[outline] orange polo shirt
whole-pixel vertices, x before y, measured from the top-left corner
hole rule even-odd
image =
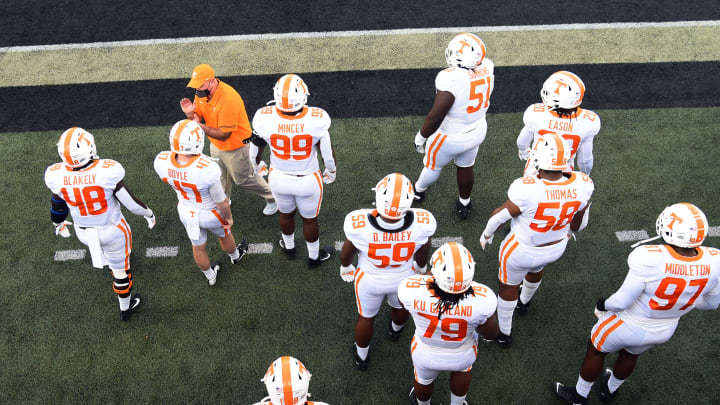
[[[195,106],[195,111],[204,121],[207,126],[217,128],[224,132],[231,132],[231,135],[225,140],[219,140],[214,138],[208,137],[214,146],[221,150],[234,150],[245,146],[242,141],[251,136],[251,126],[245,109],[244,102],[240,95],[229,85],[218,80],[218,86],[210,101],[205,98],[200,99],[196,96],[194,100]]]

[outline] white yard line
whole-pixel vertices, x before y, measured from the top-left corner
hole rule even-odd
[[[641,240],[649,238],[649,233],[645,230],[628,230],[622,231],[615,232],[617,239],[622,242],[635,241]]]
[[[87,251],[84,249],[79,249],[77,250],[62,250],[56,251],[54,257],[54,261],[80,260],[85,258]]]
[[[254,244],[249,244],[248,253],[251,254],[268,254],[272,253],[273,249],[273,244],[271,243],[252,243]]]
[[[431,246],[435,248],[439,247],[445,243],[454,242],[461,244],[463,244],[463,238],[461,237],[442,237],[438,238],[433,238],[431,244]]]
[[[528,25],[506,26],[485,26],[451,27],[404,29],[352,31],[302,32],[213,36],[156,39],[65,44],[43,45],[19,46],[0,48],[0,53],[27,52],[79,49],[129,47],[133,46],[220,42],[286,39],[352,37],[420,34],[466,32],[505,32],[528,31],[577,30],[627,29],[648,28],[697,27],[720,26],[720,20],[701,21],[643,22],[576,24]]]
[[[145,256],[148,257],[176,257],[179,251],[179,247],[175,246],[166,246],[164,247],[159,247],[147,248]]]

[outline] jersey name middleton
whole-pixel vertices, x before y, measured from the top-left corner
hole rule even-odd
[[[413,256],[429,239],[434,233],[437,227],[437,223],[434,217],[429,211],[422,209],[410,209],[406,212],[403,226],[396,230],[385,230],[380,227],[371,209],[362,209],[351,212],[345,217],[344,230],[347,239],[359,250],[357,268],[365,273],[377,275],[402,273],[412,269]]]

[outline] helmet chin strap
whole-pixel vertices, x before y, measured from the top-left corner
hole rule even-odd
[[[640,241],[635,243],[636,244],[631,245],[631,248],[634,248],[644,243],[648,242],[661,238],[661,236],[657,236],[646,239]]]

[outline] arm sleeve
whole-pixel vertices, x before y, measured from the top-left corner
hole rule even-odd
[[[220,180],[219,180],[210,185],[209,190],[210,195],[214,202],[217,203],[224,202],[227,197],[225,193]]]
[[[533,140],[534,132],[529,126],[525,125],[518,136],[516,143],[519,150],[526,150],[530,147]]]
[[[152,215],[152,211],[134,198],[127,190],[124,186],[115,192],[116,197],[120,202],[124,206],[134,214],[140,216],[148,216]]]
[[[577,160],[578,168],[583,172],[589,175],[593,167],[593,142],[594,136],[591,136],[584,139],[580,144],[578,148],[577,155]]]
[[[696,300],[694,308],[702,310],[714,310],[720,306],[720,282],[718,282],[712,289],[704,294],[698,299]]]
[[[632,269],[627,275],[621,287],[605,301],[605,308],[610,311],[617,312],[624,310],[634,303],[644,290],[645,284],[643,280],[639,275],[633,274]]]
[[[333,156],[332,149],[329,132],[326,130],[320,138],[320,149],[324,164],[327,169],[331,171],[336,171],[336,165]]]
[[[60,198],[53,194],[51,198],[51,221],[54,223],[60,223],[64,221],[68,215],[68,207],[65,201],[61,198]]]
[[[487,237],[494,234],[500,227],[512,218],[510,213],[506,207],[491,217],[489,219],[483,233]]]

